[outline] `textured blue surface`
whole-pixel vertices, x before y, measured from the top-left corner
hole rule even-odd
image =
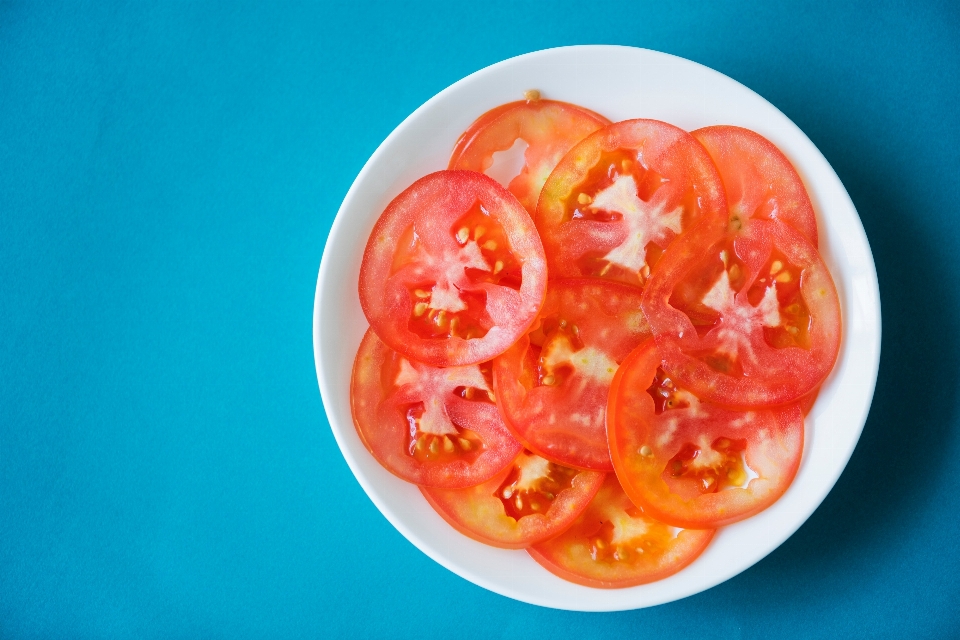
[[[836,9],[831,3],[553,3],[496,1],[460,7],[454,3],[224,5],[217,9],[189,3],[0,3],[0,637],[315,637],[319,635],[418,637],[726,638],[957,637],[960,633],[960,449],[958,403],[960,230],[960,10],[955,3],[864,2]],[[732,76],[767,98],[800,126],[831,162],[857,205],[876,257],[884,312],[883,354],[876,398],[860,444],[833,493],[795,536],[757,566],[709,592],[653,609],[615,614],[577,614],[530,607],[483,591],[434,564],[397,534],[367,499],[345,464],[328,429],[315,380],[311,344],[311,308],[319,259],[336,209],[366,158],[402,119],[434,93],[475,70],[513,55],[552,46],[588,43],[632,44],[684,56]]]

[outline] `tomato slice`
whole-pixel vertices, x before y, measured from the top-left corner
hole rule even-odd
[[[594,276],[644,286],[662,254],[678,235],[701,218],[709,219],[718,230],[725,225],[727,210],[722,182],[706,150],[688,133],[670,124],[652,120],[629,120],[611,125],[592,134],[577,145],[563,158],[545,183],[537,209],[536,223],[545,247],[551,278]]]
[[[640,306],[642,291],[635,287],[594,278],[549,280],[546,299],[538,320],[530,332],[494,361],[494,382],[501,411],[508,426],[527,447],[554,462],[579,468],[612,471],[606,438],[605,414],[609,385],[620,362],[638,345],[652,335]]]
[[[460,489],[420,488],[428,501],[445,520],[460,532],[476,540],[497,547],[513,549],[524,548],[554,536],[566,529],[587,506],[603,482],[604,473],[575,469],[558,465],[529,452],[522,452],[513,463],[489,481],[475,487]]]
[[[547,570],[562,578],[578,584],[600,588],[622,588],[660,580],[680,571],[699,556],[713,537],[715,531],[685,529],[679,531],[651,517],[642,509],[632,503],[614,475],[609,474],[596,496],[584,512],[568,530],[552,539],[529,548],[528,553]]]
[[[771,409],[734,410],[704,402],[663,371],[655,342],[651,340],[637,348],[623,363],[612,386],[607,417],[611,454],[617,474],[630,498],[658,520],[680,527],[711,529],[738,521],[758,513],[776,501],[786,490],[796,474],[803,450],[803,415],[799,403]]]
[[[541,308],[545,290],[546,266],[542,246],[530,216],[515,197],[489,177],[470,171],[440,171],[421,178],[393,200],[379,218],[368,240],[361,265],[359,289],[361,306],[374,331],[387,345],[411,359],[435,366],[457,366],[484,362],[503,352],[524,333]]]
[[[486,481],[501,471],[514,460],[522,448],[505,426],[495,405],[490,364],[445,368],[438,368],[409,360],[385,345],[373,331],[368,330],[361,343],[354,366],[351,387],[351,402],[354,421],[358,434],[371,454],[388,470],[406,481],[421,485],[449,488],[469,487]]]
[[[835,285],[816,248],[791,226],[775,220],[753,218],[742,221],[718,237],[711,228],[697,226],[678,240],[661,262],[660,271],[650,279],[642,305],[658,343],[665,371],[706,401],[733,406],[777,405],[795,401],[815,389],[831,371],[839,351],[841,332],[840,304]]]
[[[535,213],[538,199],[544,183],[563,155],[586,136],[611,123],[603,116],[578,106],[562,102],[538,99],[505,104],[485,113],[467,129],[458,141],[449,163],[449,169],[464,169],[486,173],[496,178],[510,190],[531,214]],[[524,163],[510,163],[511,154],[519,157],[522,149]]]
[[[815,247],[818,243],[817,223],[813,207],[799,174],[783,153],[771,142],[756,132],[735,126],[722,125],[703,128],[691,133],[707,149],[723,180],[731,217],[742,219],[754,217],[780,220],[794,227]]]

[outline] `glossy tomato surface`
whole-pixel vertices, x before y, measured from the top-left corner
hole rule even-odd
[[[768,409],[732,410],[706,403],[667,375],[660,366],[660,356],[653,340],[639,347],[624,361],[612,385],[607,417],[611,456],[622,485],[633,501],[658,520],[680,527],[713,528],[733,523],[760,512],[778,499],[786,490],[796,474],[802,454],[804,435],[802,407],[798,404]]]
[[[557,166],[545,184],[537,208],[536,223],[542,237],[552,278],[593,276],[644,286],[664,252],[678,235],[700,219],[709,219],[718,229],[725,224],[727,211],[722,181],[706,150],[688,133],[670,124],[652,120],[629,120],[611,125],[590,135],[570,151]]]
[[[839,351],[841,335],[840,303],[835,285],[817,249],[791,226],[777,220],[745,219],[718,236],[713,229],[698,226],[679,239],[664,258],[645,291],[643,306],[660,349],[665,371],[704,400],[732,406],[776,405],[796,401],[816,388],[831,371]]]
[[[440,171],[421,178],[394,199],[376,222],[366,246],[360,272],[359,293],[362,308],[374,331],[388,346],[412,359],[437,366],[456,366],[483,362],[503,352],[524,333],[541,308],[545,290],[546,266],[542,245],[528,213],[514,196],[489,177],[472,171]]]
[[[451,488],[469,487],[484,482],[502,470],[514,460],[522,448],[506,428],[495,405],[489,364],[442,368],[433,367],[410,360],[386,346],[373,331],[368,330],[363,339],[354,364],[351,386],[351,406],[356,429],[366,447],[385,468],[406,481],[421,485]]]
[[[530,332],[494,361],[494,381],[500,408],[509,427],[528,448],[555,462],[579,468],[612,471],[606,436],[605,415],[609,386],[620,363],[635,347],[651,336],[641,308],[642,291],[635,287],[594,278],[550,280],[541,314]]]
[[[713,530],[682,530],[677,532],[671,527],[654,519],[630,500],[614,474],[609,474],[590,505],[568,530],[551,540],[531,547],[528,551],[536,561],[557,576],[575,583],[598,588],[622,588],[651,582],[665,578],[683,569],[701,554],[715,534]]]
[[[515,549],[523,548],[552,537],[566,529],[587,506],[601,485],[606,474],[560,466],[529,452],[522,452],[507,468],[490,480],[477,486],[463,489],[442,489],[421,487],[422,493],[437,512],[455,528],[469,537],[493,546]]]
[[[544,99],[536,99],[505,104],[495,108],[478,118],[459,139],[449,162],[449,168],[486,172],[505,184],[531,214],[535,213],[538,199],[544,183],[561,158],[575,145],[591,133],[609,124],[608,120],[600,115],[576,105]],[[522,164],[509,157],[511,150],[516,157],[522,152]]]
[[[771,142],[756,132],[736,126],[720,125],[695,130],[691,134],[707,149],[723,180],[731,218],[743,219],[754,217],[780,220],[794,227],[815,247],[818,243],[817,223],[813,207],[799,174],[783,153]]]

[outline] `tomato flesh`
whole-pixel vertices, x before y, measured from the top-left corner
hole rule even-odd
[[[713,229],[697,226],[677,242],[644,292],[643,307],[660,348],[665,370],[704,400],[731,406],[767,406],[793,402],[814,390],[830,372],[839,352],[841,329],[839,297],[830,274],[816,249],[790,226],[777,220],[749,219],[719,235]]]
[[[644,287],[662,254],[684,230],[704,217],[719,229],[726,221],[726,203],[720,177],[704,148],[686,132],[666,123],[650,120],[630,120],[611,125],[590,135],[570,151],[557,166],[545,184],[537,208],[536,223],[542,237],[552,278],[594,276]]]
[[[651,340],[640,346],[624,360],[611,387],[607,418],[610,449],[617,475],[630,498],[657,519],[675,526],[711,529],[738,521],[762,511],[785,492],[797,472],[803,448],[803,415],[800,403],[769,409],[734,410],[706,402],[669,376],[660,365],[661,358],[655,342]]]
[[[412,359],[435,366],[459,366],[486,361],[506,350],[534,320],[543,300],[546,276],[545,261],[541,244],[529,215],[512,195],[488,177],[469,171],[442,171],[423,177],[393,200],[376,223],[366,247],[360,273],[360,303],[374,331],[388,346]]]
[[[572,582],[598,588],[622,588],[660,580],[683,569],[699,556],[713,537],[714,530],[683,530],[679,531],[655,519],[631,501],[614,475],[610,474],[588,507],[567,531],[554,538],[531,547],[528,551],[535,560],[550,572]]]
[[[793,226],[815,247],[818,243],[817,223],[813,207],[799,174],[786,157],[774,144],[756,132],[735,126],[719,125],[696,130],[691,133],[706,149],[716,165],[724,184],[731,217],[741,219],[756,217],[779,220]]]
[[[442,489],[421,487],[421,491],[436,511],[455,528],[469,537],[497,547],[519,549],[551,537],[565,530],[588,504],[603,482],[603,473],[575,469],[556,464],[529,452],[522,452],[513,463],[490,480],[478,486],[462,489]]]
[[[515,102],[500,106],[481,116],[460,138],[449,162],[449,169],[463,169],[481,172],[490,171],[498,153],[507,152],[519,142],[526,144],[523,154],[523,164],[518,173],[509,170],[501,179],[503,183],[533,216],[541,190],[545,181],[562,157],[577,143],[591,133],[609,124],[607,119],[591,111],[571,104],[549,100],[531,100]]]
[[[640,306],[642,293],[639,289],[619,283],[590,278],[550,280],[543,309],[531,332],[494,361],[494,383],[506,423],[528,448],[555,462],[573,467],[606,471],[613,469],[608,450],[604,417],[609,386],[619,363],[639,344],[651,336]]]
[[[406,481],[421,485],[451,488],[462,488],[485,482],[508,466],[522,448],[504,425],[495,404],[489,363],[459,367],[437,368],[410,360],[386,346],[372,331],[368,331],[361,344],[354,366],[351,388],[351,402],[354,421],[358,433],[367,448],[386,469]]]

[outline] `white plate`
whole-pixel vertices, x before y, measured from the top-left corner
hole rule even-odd
[[[437,562],[467,580],[502,595],[533,604],[569,610],[608,611],[647,607],[686,597],[723,582],[755,564],[787,539],[814,511],[834,485],[855,447],[867,416],[878,372],[881,329],[879,291],[874,261],[861,223],[847,192],[826,160],[796,125],[764,99],[728,77],[690,61],[654,51],[616,46],[578,46],[541,51],[506,60],[473,74],[437,94],[402,122],[371,156],[346,195],[332,227],[321,262],[314,308],[314,351],[319,387],[333,433],[351,470],[375,505],[408,540]],[[493,106],[520,99],[525,90],[536,88],[547,98],[571,102],[601,113],[613,121],[639,117],[663,120],[688,130],[715,124],[733,124],[753,129],[774,142],[793,162],[806,184],[819,218],[821,252],[835,279],[840,296],[844,325],[840,358],[808,418],[804,456],[795,481],[782,498],[763,513],[721,530],[701,557],[681,572],[656,583],[620,590],[599,590],[568,583],[545,571],[524,552],[495,549],[466,538],[437,516],[414,486],[402,482],[381,467],[364,448],[353,427],[349,401],[349,384],[353,360],[366,325],[357,294],[360,261],[371,227],[389,201],[420,176],[445,168],[455,141],[474,119]]]

